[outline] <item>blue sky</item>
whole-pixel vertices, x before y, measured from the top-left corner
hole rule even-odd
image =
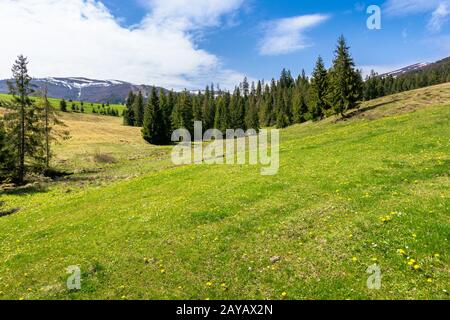
[[[11,35],[12,48],[0,55],[0,78],[9,70],[9,61],[16,51],[26,53],[34,63],[36,76],[80,76],[115,79],[166,86],[178,89],[185,87],[196,89],[210,82],[218,82],[224,87],[230,88],[244,76],[254,79],[270,79],[278,76],[282,68],[288,68],[296,75],[304,68],[308,74],[312,71],[317,56],[322,55],[327,65],[331,64],[336,38],[343,33],[347,39],[357,66],[367,72],[373,68],[380,73],[418,62],[431,62],[450,55],[450,0],[396,0],[374,1],[327,0],[323,1],[303,0],[292,1],[282,0],[128,0],[61,0],[61,11],[49,0],[22,0],[19,4],[11,0],[0,0],[0,4],[6,13],[0,19],[7,27],[7,13],[18,21],[24,14],[22,9],[26,6],[29,15],[47,16],[33,28],[37,36],[50,44],[53,40],[61,43],[58,56],[50,49],[38,49],[16,42]],[[382,30],[369,30],[365,24],[369,16],[366,12],[367,7],[374,4],[381,7]],[[77,50],[80,44],[91,49],[92,55]],[[51,22],[61,17],[61,23]]]
[[[321,54],[329,65],[333,57],[332,51],[338,36],[344,34],[352,48],[352,53],[358,65],[378,67],[381,72],[389,69],[418,62],[431,62],[450,55],[450,44],[447,48],[434,44],[431,40],[450,33],[450,24],[445,23],[439,32],[429,30],[427,26],[433,12],[433,7],[403,14],[383,14],[385,1],[371,1],[331,0],[325,1],[303,0],[298,1],[286,0],[255,0],[246,2],[232,18],[232,24],[225,20],[223,25],[206,31],[201,40],[197,42],[200,47],[221,57],[226,65],[256,79],[277,77],[283,67],[290,68],[295,75],[303,68],[310,74],[314,66],[315,59]],[[261,28],[266,22],[271,20],[318,13],[329,15],[329,20],[305,34],[310,42],[310,47],[287,54],[265,56],[258,53],[258,44],[262,34]],[[104,0],[106,4],[116,16],[125,18],[123,23],[128,26],[139,23],[145,15],[140,1]],[[367,7],[374,4],[382,7],[382,30],[368,30],[366,24],[369,15],[366,11]]]

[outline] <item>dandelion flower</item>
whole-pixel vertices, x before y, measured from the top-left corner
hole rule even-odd
[[[208,282],[207,281],[206,286],[210,287],[214,284],[212,282]]]
[[[356,262],[358,260],[357,257],[353,257],[352,260],[354,262]]]
[[[287,293],[286,292],[282,292],[281,295],[282,298],[286,298],[287,297]]]
[[[428,278],[427,281],[428,283],[432,283],[433,282],[432,278]]]
[[[439,253],[435,253],[434,256],[435,257],[437,258],[441,256],[440,255]]]
[[[166,272],[165,269],[161,269],[160,271],[161,273],[165,273]]]
[[[414,270],[419,270],[420,268],[421,267],[417,264],[416,264],[413,266]]]

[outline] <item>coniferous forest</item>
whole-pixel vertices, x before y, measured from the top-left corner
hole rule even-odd
[[[284,128],[293,124],[312,120],[316,121],[331,115],[338,115],[344,117],[347,110],[357,108],[363,99],[364,83],[360,72],[356,68],[345,39],[342,35],[338,41],[332,67],[327,70],[321,57],[318,58],[312,77],[308,77],[304,70],[295,79],[289,70],[283,69],[278,80],[273,79],[269,82],[263,81],[249,83],[246,77],[232,92],[220,90],[212,84],[203,91],[193,95],[186,90],[180,93],[153,90],[151,96],[145,99],[141,92],[136,93],[130,92],[128,96],[124,113],[124,125],[143,127],[142,131],[144,139],[153,144],[169,144],[171,140],[171,134],[174,129],[185,128],[193,132],[193,121],[202,121],[204,130],[215,128],[223,132],[227,129],[253,129],[257,131],[262,127],[271,127]]]
[[[193,128],[193,121],[202,121],[204,130],[215,128],[223,132],[227,129],[256,129],[273,126],[281,128],[310,120],[317,121],[332,115],[344,117],[348,110],[358,108],[361,102],[392,94],[450,81],[450,60],[443,60],[435,66],[396,77],[378,75],[374,71],[363,81],[361,71],[356,68],[345,39],[342,35],[338,40],[332,67],[327,69],[320,55],[310,78],[303,71],[295,78],[289,70],[283,69],[278,80],[250,82],[245,78],[232,92],[220,90],[212,84],[196,94],[186,91],[179,93],[153,90],[153,94],[146,100],[140,92],[136,93],[130,92],[127,99],[124,120],[125,125],[143,127],[142,131],[144,139],[153,144],[171,144],[171,134],[174,129],[185,128],[192,132]]]

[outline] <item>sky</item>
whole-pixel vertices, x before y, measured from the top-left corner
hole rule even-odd
[[[366,75],[371,69],[381,73],[419,62],[432,62],[450,55],[450,0],[386,0],[382,1],[316,0],[123,0],[0,0],[0,33],[2,40],[0,51],[0,78],[10,78],[11,66],[17,54],[23,54],[30,59],[29,70],[32,77],[84,77],[103,80],[114,79],[140,84],[155,85],[177,90],[203,88],[212,82],[224,89],[231,89],[246,77],[252,80],[277,78],[284,67],[296,75],[303,69],[310,75],[319,54],[323,57],[327,66],[331,65],[337,38],[342,34],[346,37],[356,64]],[[366,10],[372,4],[381,8],[381,29],[370,30],[365,23],[370,15]]]

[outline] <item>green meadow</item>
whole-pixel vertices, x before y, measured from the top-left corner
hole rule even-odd
[[[15,212],[0,217],[0,299],[449,299],[450,285],[450,129],[450,83],[369,101],[343,121],[335,118],[293,126],[280,131],[280,169],[276,176],[261,176],[259,166],[243,165],[173,165],[170,159],[171,147],[156,147],[143,143],[138,128],[123,127],[119,118],[68,113],[62,116],[71,131],[72,138],[55,146],[55,167],[75,173],[53,181],[42,179],[18,189],[6,189],[0,194],[1,212]],[[68,266],[81,267],[81,291],[69,291],[66,286]],[[368,268],[376,263],[381,268],[382,287],[378,290],[367,288]]]
[[[85,102],[84,100],[83,104],[84,112],[87,113],[93,113],[94,107],[97,111],[102,107],[102,103],[97,103]],[[48,99],[51,104],[55,109],[59,110],[60,106],[60,103],[61,99],[52,98],[48,98]],[[67,109],[70,113],[72,106],[72,104],[76,105],[79,110],[81,107],[81,101],[75,101],[75,100],[71,102],[67,100],[66,101],[67,105]],[[110,104],[109,107],[113,109],[115,109],[119,112],[120,116],[125,108],[125,106],[120,104]],[[8,101],[12,97],[8,94],[0,94],[0,101]],[[36,100],[39,98],[35,97],[32,99]],[[104,108],[108,107],[104,103]]]

